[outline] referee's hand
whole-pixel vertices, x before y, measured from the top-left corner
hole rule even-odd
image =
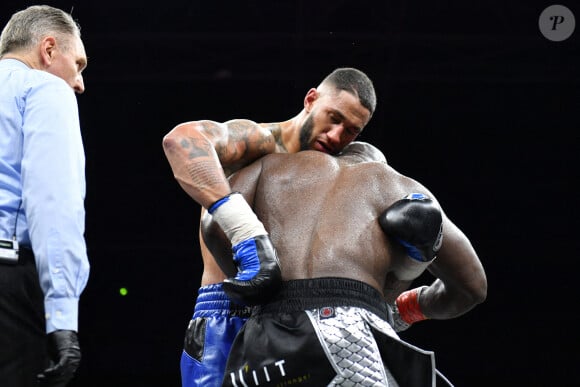
[[[81,353],[76,331],[68,330],[58,330],[48,334],[48,344],[49,354],[52,364],[37,376],[42,386],[53,387],[65,387],[73,377],[80,363]]]

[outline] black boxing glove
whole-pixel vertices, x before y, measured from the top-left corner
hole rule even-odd
[[[412,260],[406,263],[402,273],[397,273],[397,277],[402,280],[415,279],[434,259],[441,246],[442,240],[442,215],[440,209],[436,207],[431,199],[420,193],[412,193],[394,203],[379,216],[379,223],[386,235],[393,238],[404,247],[408,255]]]
[[[48,334],[48,347],[51,360],[51,366],[47,368],[41,373],[37,375],[38,380],[42,382],[41,386],[62,387],[66,386],[73,377],[80,363],[81,357],[81,353],[76,331],[68,330],[58,330]]]

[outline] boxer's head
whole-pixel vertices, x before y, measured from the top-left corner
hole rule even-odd
[[[347,145],[356,139],[370,120],[376,106],[376,97],[374,87],[370,79],[361,71],[351,68],[339,68],[327,76],[316,89],[310,89],[305,97],[304,106],[306,117],[300,129],[300,150],[316,150],[331,154],[337,154]]]

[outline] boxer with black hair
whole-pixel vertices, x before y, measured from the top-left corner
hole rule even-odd
[[[336,69],[326,76],[317,87],[309,89],[304,97],[303,108],[297,115],[285,121],[269,123],[258,123],[245,119],[236,119],[221,123],[208,120],[184,122],[173,128],[163,139],[163,147],[175,177],[186,193],[205,209],[209,209],[234,245],[233,263],[237,266],[236,272],[226,276],[201,242],[203,273],[193,316],[187,328],[181,363],[182,384],[187,387],[219,385],[232,339],[247,317],[247,307],[230,302],[236,300],[246,305],[263,302],[275,292],[280,283],[276,252],[270,242],[267,230],[241,197],[232,191],[226,177],[242,167],[267,154],[274,153],[293,153],[308,149],[330,154],[337,154],[360,134],[373,115],[376,105],[376,97],[373,83],[366,74],[357,69],[345,67]]]

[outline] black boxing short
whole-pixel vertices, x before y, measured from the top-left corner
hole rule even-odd
[[[378,291],[362,282],[341,278],[319,278],[285,282],[280,293],[273,302],[254,308],[251,317],[241,329],[232,346],[226,368],[223,386],[356,386],[435,386],[435,360],[433,352],[425,351],[400,340],[389,323],[389,310]]]

